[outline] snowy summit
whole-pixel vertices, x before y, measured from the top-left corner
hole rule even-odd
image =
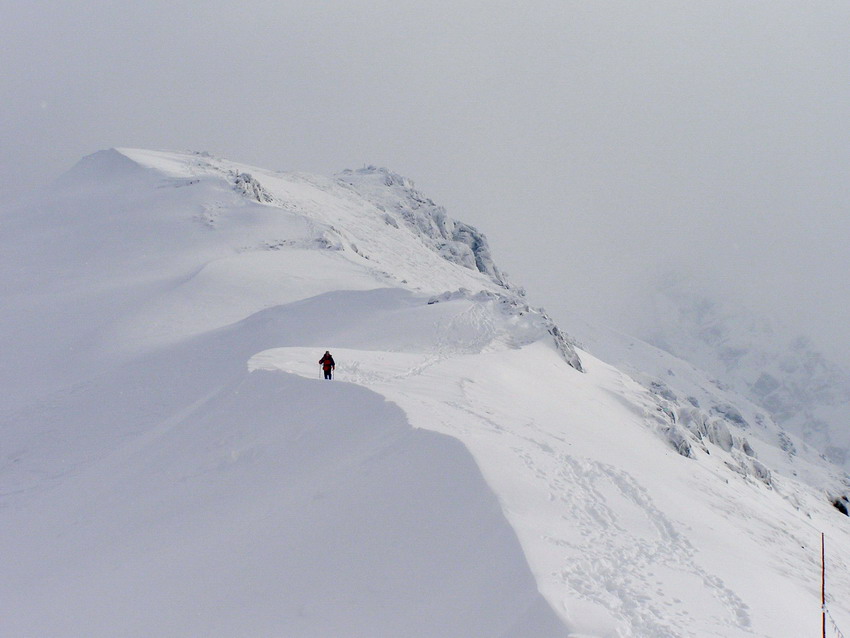
[[[707,380],[706,373],[634,339],[611,337],[609,350],[632,352],[628,371],[612,367],[579,347],[498,268],[481,231],[453,219],[405,178],[374,166],[329,177],[270,171],[196,153],[114,149],[90,155],[49,187],[0,211],[2,292],[0,382],[0,555],[5,557],[0,589],[0,625],[7,636],[202,636],[544,638],[794,637],[819,634],[821,623],[821,532],[827,539],[827,615],[830,631],[850,628],[849,517],[850,480],[842,471],[785,430],[760,406]],[[328,381],[319,361],[328,350],[335,360]]]

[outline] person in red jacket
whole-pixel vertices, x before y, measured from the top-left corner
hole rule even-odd
[[[328,380],[332,380],[332,372],[335,368],[335,363],[333,358],[329,351],[326,351],[325,353],[319,361],[319,363],[322,367],[324,372],[324,379]]]

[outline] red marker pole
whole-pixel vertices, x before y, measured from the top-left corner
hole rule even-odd
[[[826,638],[826,611],[825,588],[825,536],[822,532],[822,605],[822,634],[823,638]]]

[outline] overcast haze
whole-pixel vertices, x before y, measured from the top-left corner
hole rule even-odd
[[[4,174],[0,197],[8,199],[49,181],[89,153],[113,146],[200,150],[269,168],[332,174],[345,168],[377,163],[407,176],[454,217],[475,224],[488,235],[498,263],[528,289],[531,300],[558,315],[578,305],[589,319],[627,326],[635,295],[653,274],[673,266],[700,273],[714,293],[768,309],[806,331],[848,364],[850,229],[850,2],[753,2],[434,2],[160,2],[0,2],[0,168]]]

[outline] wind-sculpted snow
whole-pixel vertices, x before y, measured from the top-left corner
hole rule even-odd
[[[691,366],[634,341],[620,346],[648,365],[622,372],[577,348],[542,310],[529,307],[491,262],[483,239],[388,171],[367,170],[337,178],[263,170],[200,154],[127,150],[98,152],[33,200],[2,212],[4,239],[0,324],[0,551],[0,621],[4,635],[65,636],[492,636],[510,638],[768,638],[809,635],[819,609],[819,532],[828,534],[830,618],[850,627],[850,569],[840,548],[850,546],[846,509],[849,482],[805,444],[780,429],[765,410],[710,381]],[[326,348],[336,357],[335,379],[325,382],[317,361]]]
[[[415,189],[413,182],[384,168],[370,167],[364,169],[344,171],[337,177],[386,212],[389,223],[396,225],[393,215],[400,217],[403,223],[423,239],[431,249],[450,261],[485,274],[497,284],[505,288],[512,288],[504,275],[495,265],[485,236],[473,226],[450,219],[444,207],[438,205]]]
[[[431,297],[428,303],[431,304],[459,299],[468,299],[498,308],[501,313],[509,318],[510,328],[506,336],[506,341],[515,347],[521,347],[539,340],[544,332],[548,333],[552,338],[557,350],[564,360],[577,370],[583,372],[581,360],[576,350],[574,341],[561,332],[552,319],[541,309],[533,308],[521,301],[518,297],[484,291],[474,294],[462,289],[457,291]]]

